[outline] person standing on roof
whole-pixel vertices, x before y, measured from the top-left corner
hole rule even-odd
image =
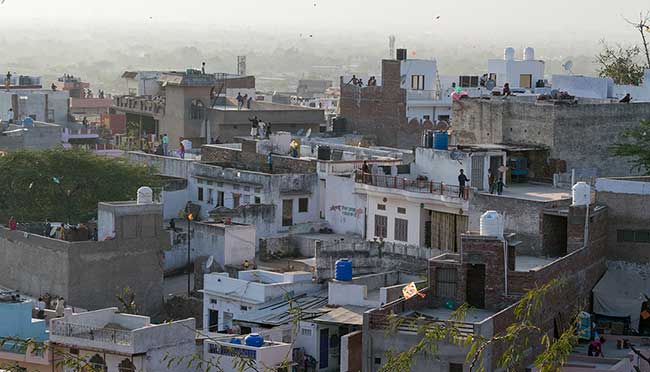
[[[631,93],[627,93],[619,102],[620,103],[630,103],[632,99],[632,98],[630,94]]]
[[[238,94],[236,98],[238,103],[238,110],[242,110],[241,109],[243,105],[243,97],[239,91]]]
[[[465,195],[465,187],[466,183],[470,181],[466,176],[463,169],[460,169],[459,176],[458,175],[459,188],[459,192],[458,196],[463,199]]]
[[[167,134],[165,133],[162,138],[163,152],[163,153],[166,157],[168,154],[169,138]]]
[[[206,66],[206,62],[202,62],[202,66],[201,70],[203,75],[204,74],[205,75],[206,73],[206,69],[205,71]]]
[[[509,83],[505,83],[503,87],[502,94],[504,96],[509,96],[511,95],[511,91],[510,88]]]
[[[183,143],[183,139],[181,136],[179,143],[179,148],[178,153],[179,151],[179,157],[180,155],[181,159],[184,159],[185,155],[185,147]]]
[[[7,120],[9,124],[13,124],[14,122],[14,113],[13,108],[8,109]]]

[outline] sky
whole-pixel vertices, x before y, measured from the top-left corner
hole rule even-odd
[[[491,38],[525,40],[533,41],[555,39],[561,42],[565,40],[598,39],[623,40],[634,35],[621,17],[638,17],[639,11],[650,8],[647,0],[612,1],[608,0],[546,0],[542,2],[530,0],[279,0],[229,0],[109,0],[6,0],[0,7],[0,24],[25,24],[32,21],[63,27],[67,25],[118,28],[141,27],[153,30],[175,28],[252,30],[274,33],[299,33],[321,35],[379,33],[430,37],[448,40],[485,40]]]

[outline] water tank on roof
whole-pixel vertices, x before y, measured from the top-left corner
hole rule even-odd
[[[573,206],[586,206],[590,204],[590,198],[591,188],[587,183],[583,182],[577,182],[572,188]]]
[[[232,338],[230,341],[231,344],[236,344],[241,345],[242,343],[241,339],[237,338]]]
[[[448,150],[449,138],[448,132],[444,131],[436,131],[434,134],[434,149],[439,150]]]
[[[514,60],[515,56],[515,49],[511,47],[507,47],[509,48],[505,48],[504,53],[504,60],[509,60],[507,61]]]
[[[330,146],[318,146],[318,152],[317,156],[318,160],[331,160],[332,152]]]
[[[397,49],[397,56],[396,54],[397,60],[404,61],[402,60],[407,60],[407,49]]]
[[[144,186],[140,187],[137,191],[137,204],[149,204],[153,203],[153,191],[150,187]]]
[[[504,228],[504,220],[503,216],[496,211],[488,211],[482,215],[480,219],[480,236],[491,236],[501,238],[503,238]]]
[[[335,266],[335,279],[339,281],[352,281],[352,262],[347,259],[341,259],[336,261]]]
[[[523,52],[524,60],[529,61],[535,60],[534,59],[535,57],[535,53],[534,48],[530,47],[526,47]]]
[[[263,337],[259,334],[256,333],[252,333],[245,337],[244,341],[247,346],[257,347],[261,347],[264,345],[264,341]]]
[[[433,148],[433,144],[434,132],[430,130],[428,130],[424,132],[422,142],[422,147],[427,148]]]

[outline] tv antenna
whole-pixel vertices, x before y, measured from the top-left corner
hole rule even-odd
[[[562,65],[562,66],[567,73],[571,75],[573,74],[572,70],[573,66],[573,63],[570,59],[563,64]]]

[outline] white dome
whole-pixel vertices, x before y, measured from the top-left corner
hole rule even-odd
[[[503,238],[504,228],[504,220],[503,216],[496,211],[488,211],[482,215],[480,219],[480,236],[491,236],[499,238]]]
[[[505,48],[504,53],[504,59],[507,60],[514,60],[515,56],[515,49],[511,47],[507,47],[509,48]]]
[[[144,186],[140,187],[137,191],[137,204],[149,204],[153,203],[153,191],[150,187]]]
[[[524,56],[524,60],[529,61],[534,60],[535,58],[535,53],[534,48],[530,47],[526,47],[524,50],[523,54]]]
[[[590,204],[591,194],[591,187],[587,183],[583,182],[578,182],[572,187],[573,205],[576,206],[586,206]]]

